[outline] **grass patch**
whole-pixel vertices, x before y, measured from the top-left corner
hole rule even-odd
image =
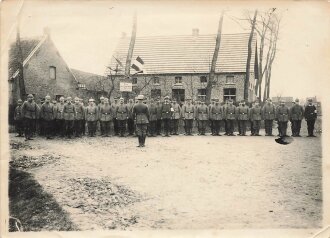
[[[32,175],[26,172],[10,167],[9,178],[9,208],[10,216],[17,218],[21,221],[24,231],[67,231],[78,230],[70,220],[67,213],[61,208],[52,195],[45,192],[40,184],[34,179]],[[10,227],[10,231],[14,231],[12,227]]]

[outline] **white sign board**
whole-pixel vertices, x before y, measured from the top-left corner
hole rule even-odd
[[[120,82],[120,91],[123,92],[132,92],[132,83]]]

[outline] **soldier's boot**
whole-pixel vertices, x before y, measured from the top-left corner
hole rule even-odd
[[[145,146],[146,135],[143,135],[142,138],[142,147],[146,147]]]

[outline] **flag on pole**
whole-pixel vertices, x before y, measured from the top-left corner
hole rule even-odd
[[[141,57],[138,56],[133,63],[131,67],[136,71],[140,73],[146,73],[145,69],[144,68],[144,62]]]

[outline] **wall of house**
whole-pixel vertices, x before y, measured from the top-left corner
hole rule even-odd
[[[29,61],[24,67],[24,75],[26,90],[27,94],[35,94],[36,101],[44,98],[48,93],[53,99],[57,95],[71,96],[73,97],[79,95],[77,88],[77,84],[69,70],[68,67],[63,59],[60,55],[55,46],[50,38],[47,38],[45,42],[41,46],[35,53]],[[56,67],[56,79],[50,79],[50,66]]]
[[[136,76],[137,80],[137,84],[133,84],[133,93],[124,93],[121,95],[132,98],[139,94],[142,94],[149,98],[151,97],[151,90],[156,89],[161,89],[161,97],[169,96],[172,97],[172,89],[185,89],[185,98],[190,97],[195,101],[198,97],[198,90],[205,88],[207,83],[201,83],[200,76],[206,76],[208,80],[208,74],[194,74],[176,75],[142,75]],[[236,88],[236,101],[243,99],[244,95],[244,83],[245,73],[222,73],[216,75],[215,84],[212,89],[211,98],[218,98],[222,103],[224,96],[224,88]],[[249,97],[249,101],[255,100],[254,89],[254,74],[252,71],[250,78]],[[175,84],[175,76],[182,76],[182,84]],[[226,76],[234,76],[232,83],[226,83]],[[159,77],[159,84],[154,84],[152,77]],[[115,86],[115,90],[120,96],[119,87],[119,82]],[[127,80],[121,80],[123,81],[130,82]]]

